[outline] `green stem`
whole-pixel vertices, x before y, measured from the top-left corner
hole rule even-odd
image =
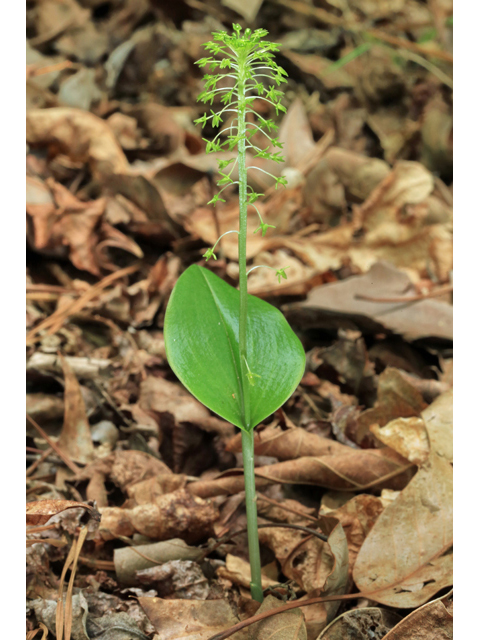
[[[247,523],[249,553],[251,572],[251,579],[250,586],[252,598],[261,603],[263,600],[263,592],[261,582],[261,569],[258,530],[257,512],[255,482],[254,465],[254,432],[252,428],[250,432],[242,430],[242,446],[244,470],[245,492]]]
[[[242,446],[243,454],[249,553],[252,579],[250,583],[252,598],[259,602],[263,602],[263,593],[261,583],[260,551],[258,533],[254,465],[253,429],[251,424],[249,383],[247,375],[247,280],[246,257],[247,225],[247,178],[245,141],[246,131],[246,90],[245,61],[244,56],[239,56],[238,109],[238,132],[239,138],[238,149],[239,195],[239,237],[238,241],[239,259],[239,285],[240,299],[239,322],[239,350],[241,374],[241,381],[240,388],[242,392],[241,402],[244,428],[242,432]]]
[[[246,132],[245,115],[245,89],[244,66],[239,59],[240,74],[239,81],[238,128],[238,134],[239,138],[238,147],[239,197],[239,235],[238,240],[239,262],[239,284],[240,300],[239,323],[239,350],[241,373],[242,405],[244,428],[250,431],[250,403],[246,364],[247,358],[247,284],[246,261],[247,221],[247,179],[245,137]]]

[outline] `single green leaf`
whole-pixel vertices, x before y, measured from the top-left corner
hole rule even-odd
[[[239,291],[205,268],[193,264],[179,278],[173,291],[166,311],[164,331],[167,358],[174,372],[187,389],[202,403],[226,420],[241,428],[246,428],[242,421],[240,383],[241,379],[238,343],[239,309]],[[247,359],[249,368],[256,377],[255,384],[249,387],[251,411],[251,429],[281,406],[292,394],[303,376],[305,365],[305,355],[302,345],[279,310],[257,297],[248,295],[247,345]]]

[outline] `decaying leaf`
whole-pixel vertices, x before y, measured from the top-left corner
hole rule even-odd
[[[391,421],[386,425],[382,427],[375,423],[370,426],[370,430],[379,440],[399,453],[413,463],[420,466],[428,459],[430,452],[430,447],[427,430],[423,419],[418,417],[412,417],[408,418],[397,418]]]
[[[320,634],[316,640],[376,640],[384,637],[401,619],[399,615],[392,611],[376,607],[367,607],[345,612],[328,625]]]
[[[453,613],[450,601],[447,594],[444,598],[440,598],[427,603],[409,614],[385,635],[385,640],[453,640]]]
[[[421,414],[428,432],[431,449],[435,453],[449,462],[453,463],[453,392],[450,390],[437,397]]]
[[[307,631],[304,616],[301,610],[297,608],[265,619],[250,626],[248,630],[248,640],[307,640]],[[269,595],[264,600],[257,612],[259,614],[282,606],[283,603],[273,596]]]
[[[218,632],[223,631],[237,622],[238,618],[234,614],[230,605],[226,600],[197,601],[193,600],[165,600],[161,598],[154,598],[140,597],[139,602],[156,630],[159,640],[207,640]],[[233,640],[247,640],[247,632],[238,632],[232,636]]]
[[[181,387],[162,378],[149,377],[141,384],[139,405],[144,410],[161,414],[170,413],[177,423],[188,422],[196,424],[206,431],[228,435],[233,434],[233,427],[226,422],[216,417],[211,416],[210,412],[198,401]]]
[[[322,506],[320,513],[336,518],[341,524],[347,540],[348,547],[349,575],[351,575],[358,553],[361,548],[366,537],[382,512],[384,508],[381,499],[369,494],[360,494],[353,497],[340,507],[332,510],[327,510]]]
[[[209,584],[198,563],[188,560],[171,560],[162,564],[139,570],[136,573],[137,582],[144,587],[149,588],[154,588],[160,597],[164,597],[195,600],[206,600],[209,593]]]
[[[355,582],[360,591],[369,592],[369,598],[381,603],[402,608],[416,607],[424,603],[441,589],[452,584],[452,556],[448,551],[452,543],[452,469],[450,464],[435,454],[431,454],[430,458],[401,493],[381,514],[368,535],[357,557],[353,574]]]
[[[411,475],[411,464],[395,452],[386,448],[379,450],[354,450],[348,448],[344,453],[320,456],[302,457],[255,469],[257,487],[261,489],[269,484],[282,483],[319,485],[326,488],[346,491],[351,490],[361,490],[373,487],[403,488]],[[188,486],[189,490],[196,495],[207,497],[218,495],[229,495],[243,489],[243,476],[240,471],[232,471],[212,480],[201,480],[193,482]]]
[[[125,156],[108,124],[93,114],[77,109],[66,107],[32,110],[27,113],[27,142],[33,146],[48,146],[68,154],[75,160],[89,163],[92,172],[100,179],[104,178],[112,173],[126,173],[128,169],[128,163]]]
[[[123,584],[129,586],[137,585],[136,573],[141,570],[150,568],[172,560],[197,560],[201,555],[201,550],[189,546],[181,539],[175,538],[160,542],[132,547],[127,546],[122,548],[115,549],[114,554],[115,569],[118,580]]]
[[[257,429],[254,434],[254,440],[255,454],[275,457],[281,460],[289,460],[305,456],[318,456],[347,453],[348,448],[332,439],[324,438],[300,428],[291,427],[284,430],[279,427],[268,426],[261,430]],[[241,434],[237,434],[227,442],[227,451],[241,452]]]
[[[285,576],[293,580],[307,593],[307,597],[318,595],[331,595],[344,593],[348,580],[348,545],[342,526],[336,518],[320,516],[321,530],[328,535],[328,544],[317,538],[295,530],[279,528],[266,528],[259,531],[260,541],[273,550]],[[314,636],[335,614],[340,602],[328,602],[302,608],[310,635]]]
[[[361,444],[372,424],[377,424],[382,427],[392,420],[401,417],[417,417],[426,406],[421,393],[396,369],[389,367],[381,373],[378,380],[377,399],[373,408],[365,410],[357,418],[356,442]]]
[[[105,481],[109,479],[120,488],[125,491],[134,485],[157,475],[174,475],[167,465],[148,453],[133,450],[125,451],[118,450],[111,454],[96,460],[89,464],[75,477],[76,481],[88,480],[89,483],[86,490],[88,499],[96,500],[99,506],[104,507],[108,506],[108,500],[105,485]]]
[[[449,340],[453,339],[452,307],[445,303],[432,299],[421,300],[410,302],[408,298],[417,293],[407,275],[385,261],[374,264],[365,275],[355,276],[336,283],[328,284],[312,289],[308,295],[306,302],[290,306],[291,310],[297,312],[294,317],[303,317],[310,325],[331,327],[332,315],[339,321],[346,320],[352,321],[366,332],[391,331],[402,335],[411,340],[429,336]],[[407,298],[406,302],[378,302],[373,299],[392,298]],[[367,300],[360,296],[371,298]]]
[[[41,500],[26,504],[26,524],[39,526],[45,524],[52,517],[68,509],[75,509],[80,508],[88,510],[93,516],[99,519],[99,514],[91,505],[84,503],[68,500]]]
[[[92,460],[94,451],[89,424],[86,412],[85,404],[78,381],[66,360],[63,360],[63,367],[65,383],[65,392],[64,399],[65,407],[64,424],[58,442],[58,446],[72,459],[82,463],[87,463]]]
[[[231,554],[227,554],[225,562],[225,567],[222,566],[217,569],[217,575],[221,577],[229,580],[233,583],[242,586],[247,589],[249,589],[251,580],[251,571],[249,562]],[[262,587],[264,590],[273,585],[278,584],[278,580],[274,580],[262,574]]]
[[[71,620],[72,618],[71,633],[72,640],[90,640],[86,627],[88,612],[88,604],[83,593],[81,592],[72,596]],[[58,635],[58,631],[56,631],[56,616],[58,603],[54,600],[47,600],[39,599],[32,602],[37,618],[46,625],[49,631],[54,635]]]

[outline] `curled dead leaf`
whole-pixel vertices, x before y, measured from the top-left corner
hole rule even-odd
[[[92,173],[100,180],[113,173],[124,173],[128,171],[128,162],[113,133],[106,122],[92,114],[75,108],[59,107],[50,109],[33,109],[27,112],[27,142],[33,146],[47,146],[67,154],[73,159],[89,163]]]
[[[305,456],[318,456],[339,454],[348,452],[348,447],[330,439],[309,432],[304,429],[294,427],[283,429],[279,427],[268,426],[261,430],[256,430],[254,434],[254,450],[256,455],[273,456],[281,461],[290,460]],[[242,452],[241,434],[237,434],[228,441],[226,448],[228,452]]]
[[[257,489],[276,483],[307,484],[321,486],[326,488],[347,491],[359,491],[372,487],[403,488],[412,475],[412,467],[409,462],[390,449],[386,448],[379,450],[354,450],[346,446],[347,451],[337,454],[320,456],[302,457],[255,469]],[[243,473],[239,470],[232,470],[212,480],[201,480],[190,483],[187,488],[196,495],[207,497],[237,493],[243,489]]]

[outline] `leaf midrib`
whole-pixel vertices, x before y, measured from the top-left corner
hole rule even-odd
[[[234,369],[237,380],[239,393],[243,396],[243,389],[241,384],[241,380],[235,358],[234,351],[234,347],[231,341],[225,320],[222,313],[216,296],[205,274],[200,270],[200,272],[206,283],[211,294],[225,332],[230,350],[230,354],[232,359]],[[240,412],[240,416],[242,416],[242,412],[240,402],[235,402],[238,406]]]

